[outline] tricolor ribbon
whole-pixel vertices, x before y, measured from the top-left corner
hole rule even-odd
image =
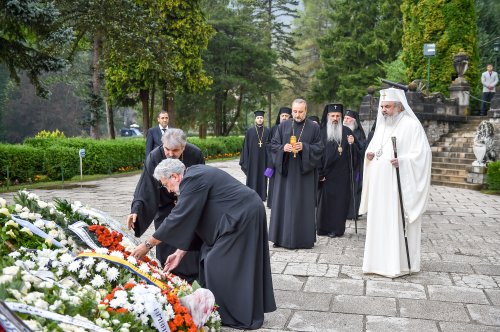
[[[156,286],[163,290],[169,290],[169,287],[164,282],[141,270],[138,267],[123,259],[115,256],[113,256],[91,252],[82,252],[76,257],[86,257],[99,258],[119,265],[128,269],[132,272],[136,274],[143,279],[148,283]]]

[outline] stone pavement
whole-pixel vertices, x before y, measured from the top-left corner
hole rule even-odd
[[[318,237],[315,247],[309,250],[270,249],[275,293],[278,310],[266,315],[264,327],[258,331],[436,331],[444,332],[459,331],[465,332],[500,331],[500,196],[485,195],[475,191],[433,185],[429,205],[422,224],[422,272],[394,279],[362,274],[361,268],[363,256],[366,218],[358,221],[358,235],[354,231],[354,224],[349,220],[344,238]],[[34,190],[43,200],[50,200],[54,197],[76,200],[102,210],[124,223],[139,175],[123,177],[112,177],[97,181],[87,182],[73,189]],[[209,164],[223,169],[244,183],[244,177],[237,160]],[[4,198],[11,202],[12,194],[3,194]],[[227,332],[236,330],[224,328]]]

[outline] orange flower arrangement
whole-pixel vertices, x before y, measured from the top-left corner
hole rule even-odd
[[[123,238],[123,234],[109,229],[106,227],[99,225],[91,225],[87,228],[96,234],[98,238],[97,238],[99,242],[102,246],[107,248],[112,251],[116,250],[119,251],[124,251],[125,248],[120,244]]]
[[[167,297],[168,302],[172,305],[175,313],[175,318],[168,323],[171,331],[181,331],[196,332],[197,329],[187,308],[181,305],[178,297],[174,294],[172,292],[164,291],[164,293]]]

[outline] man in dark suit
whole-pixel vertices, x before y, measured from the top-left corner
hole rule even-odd
[[[151,151],[157,147],[162,145],[161,138],[164,133],[168,129],[169,117],[168,113],[165,111],[161,111],[158,115],[157,120],[159,125],[154,127],[150,128],[147,133],[146,144],[146,158]]]

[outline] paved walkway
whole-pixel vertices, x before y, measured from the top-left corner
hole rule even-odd
[[[262,331],[424,331],[457,332],[500,331],[500,196],[489,196],[470,190],[433,186],[429,206],[422,225],[422,272],[410,276],[394,279],[363,275],[361,271],[366,219],[358,221],[358,234],[354,234],[354,224],[349,221],[345,236],[340,238],[319,237],[315,247],[309,250],[271,249],[271,261],[275,294],[278,310],[267,315]],[[84,183],[82,187],[70,189],[37,190],[33,191],[47,201],[57,197],[81,201],[106,212],[123,222],[129,211],[129,206],[139,175],[124,177],[117,177]],[[240,171],[237,161],[211,163],[223,169],[243,182],[244,174]],[[3,194],[4,198],[10,199],[13,194]],[[226,328],[222,331],[234,331]]]

